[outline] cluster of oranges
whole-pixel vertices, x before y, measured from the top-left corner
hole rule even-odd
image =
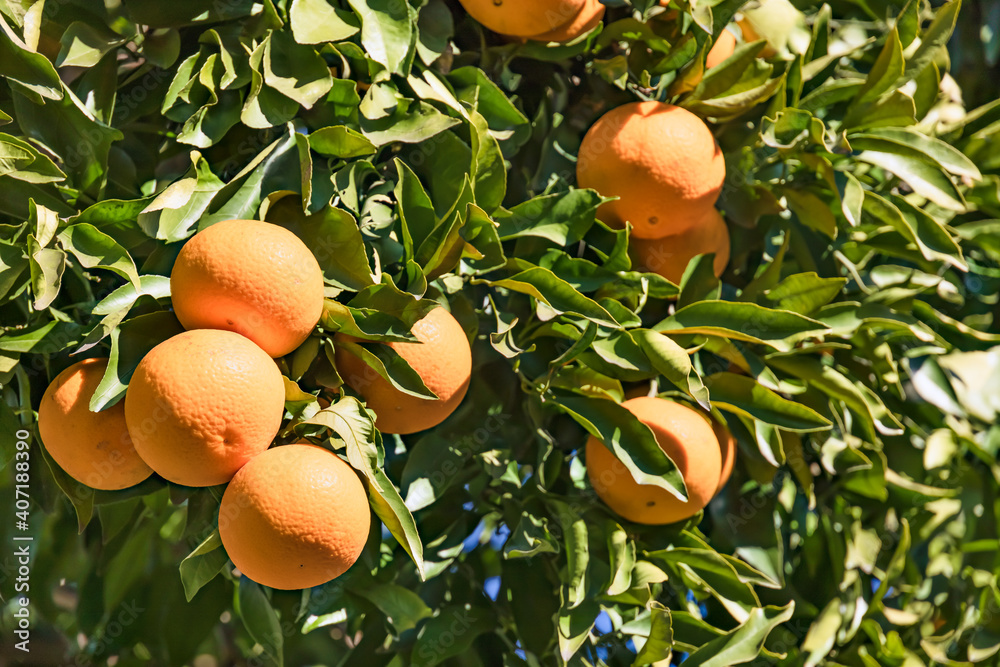
[[[721,275],[729,261],[730,237],[725,221],[714,205],[725,179],[725,162],[708,127],[695,115],[679,107],[659,102],[638,102],[617,107],[600,118],[587,133],[580,148],[577,169],[577,184],[618,200],[605,204],[600,211],[606,222],[622,226],[629,221],[633,227],[633,258],[638,267],[660,274],[672,282],[679,283],[690,260],[700,254],[714,253],[714,273]],[[606,7],[598,0],[460,0],[464,8],[477,21],[494,32],[516,38],[547,42],[569,42],[593,30],[603,19]],[[722,30],[707,55],[705,65],[709,69],[720,64],[734,53],[737,41],[734,31]]]
[[[285,381],[274,359],[294,351],[313,333],[324,309],[323,271],[307,246],[288,229],[265,222],[233,219],[210,226],[194,236],[181,250],[170,276],[173,311],[186,330],[162,342],[144,356],[133,373],[123,401],[95,414],[88,406],[108,368],[108,358],[90,358],[67,367],[48,386],[38,410],[39,435],[52,458],[69,476],[98,490],[131,488],[155,473],[175,484],[194,487],[228,484],[220,506],[220,536],[235,566],[251,579],[274,588],[295,589],[319,585],[341,574],[358,559],[370,531],[370,511],[365,488],[355,471],[332,451],[303,441],[272,448],[285,416]],[[599,215],[615,226],[632,225],[635,262],[678,283],[689,260],[700,253],[715,253],[715,272],[720,275],[728,261],[729,239],[726,224],[714,207],[725,177],[724,159],[706,123],[682,108],[658,102],[638,102],[615,108],[596,121],[581,144],[577,171],[578,183],[615,199],[604,204]],[[735,448],[729,431],[696,410],[668,400],[642,396],[622,404],[651,429],[660,447],[675,461],[689,490],[686,502],[658,487],[637,483],[609,449],[594,437],[586,445],[588,472],[595,491],[617,514],[637,523],[667,524],[693,516],[722,488],[732,471]],[[444,307],[436,307],[411,328],[418,343],[396,342],[387,344],[414,369],[436,399],[423,398],[401,390],[354,353],[356,340],[337,333],[335,362],[339,374],[376,415],[376,427],[384,433],[408,434],[434,427],[452,414],[467,393],[472,369],[471,347],[463,328]],[[543,41],[569,41],[595,28],[605,8],[598,0],[554,0],[537,7],[534,0],[462,0],[470,14],[489,28],[507,35]],[[709,65],[731,54],[735,39],[728,34],[717,42]]]
[[[359,556],[370,531],[370,511],[364,485],[351,467],[330,450],[304,442],[269,449],[284,419],[285,383],[274,359],[292,352],[310,336],[323,313],[323,273],[309,249],[290,231],[267,222],[235,220],[216,224],[195,235],[182,249],[170,275],[173,311],[187,331],[168,338],[146,354],[135,369],[123,401],[95,414],[88,405],[107,369],[108,358],[92,358],[70,365],[53,380],[41,400],[38,415],[40,436],[51,457],[70,477],[99,490],[131,488],[154,473],[173,483],[195,488],[228,483],[220,508],[220,535],[232,562],[251,579],[274,588],[296,589],[319,585],[343,573]],[[378,414],[378,428],[389,433],[408,433],[441,423],[463,399],[471,374],[471,350],[463,329],[444,308],[435,308],[412,328],[417,343],[390,343],[421,375],[437,401],[405,395],[354,356],[338,350],[337,361],[345,379]]]
[[[634,259],[639,266],[678,283],[691,259],[700,254],[715,253],[713,269],[720,276],[729,260],[729,235],[726,223],[714,205],[722,189],[726,173],[724,157],[707,125],[697,116],[681,107],[654,101],[623,104],[603,115],[588,131],[581,144],[577,166],[577,181],[580,186],[594,189],[604,196],[618,198],[602,205],[599,213],[608,223],[621,227],[628,223],[632,225],[632,250]]]

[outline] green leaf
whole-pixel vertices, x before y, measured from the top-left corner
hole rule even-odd
[[[450,10],[442,0],[430,0],[421,7],[419,12],[416,51],[423,63],[429,66],[449,49],[450,40],[454,33],[454,19]]]
[[[369,369],[389,382],[397,389],[406,394],[420,398],[435,400],[439,397],[428,389],[419,375],[393,348],[385,345],[378,344],[367,347],[345,340],[338,340],[336,346],[349,352],[363,361]]]
[[[58,74],[50,61],[44,56],[30,50],[11,28],[4,18],[0,15],[0,75],[18,83],[34,93],[50,100],[60,100],[63,96],[62,85]]]
[[[752,609],[760,604],[750,583],[740,572],[734,564],[740,562],[727,559],[722,555],[711,549],[701,540],[693,539],[689,542],[696,546],[675,548],[650,552],[648,556],[664,563],[667,568],[694,590],[706,589],[709,594],[716,598],[737,621],[745,621]],[[749,569],[744,563],[742,567]]]
[[[253,641],[262,646],[266,655],[280,667],[283,665],[283,653],[284,637],[279,619],[263,587],[243,575],[239,581],[236,598],[235,610],[242,620],[245,628]]]
[[[94,501],[94,490],[69,476],[51,457],[45,447],[35,447],[34,451],[39,452],[46,464],[59,489],[70,501],[74,508],[78,523],[78,533],[82,535],[93,515]]]
[[[179,571],[182,584],[184,589],[186,599],[189,603],[202,587],[217,576],[229,559],[223,545],[217,528],[180,562]]]
[[[39,142],[63,158],[62,166],[73,180],[73,185],[79,190],[96,196],[107,181],[108,157],[112,143],[123,138],[122,132],[98,120],[70,89],[66,89],[60,99],[47,101],[43,104],[37,103],[19,92],[14,93],[14,109],[20,126],[26,135]],[[56,207],[46,203],[51,209]]]
[[[292,120],[298,111],[299,105],[279,91],[264,83],[263,68],[263,61],[270,40],[260,43],[251,53],[249,63],[251,83],[238,119],[248,127],[262,129],[281,125]]]
[[[687,99],[692,102],[722,97],[727,93],[741,92],[739,84],[749,73],[755,83],[748,87],[755,87],[768,78],[770,68],[757,59],[758,54],[763,50],[766,44],[763,40],[758,40],[738,45],[732,55],[723,63],[707,71],[701,81],[690,94]],[[755,77],[755,66],[760,68],[763,78]]]
[[[0,350],[9,352],[43,354],[53,354],[69,347],[76,343],[82,330],[81,326],[73,322],[59,321],[49,321],[20,329],[16,329],[15,333],[5,332],[0,338]]]
[[[773,391],[761,385],[753,378],[732,373],[716,373],[705,378],[705,383],[711,393],[713,405],[723,409],[735,412],[787,430],[803,432],[827,430],[832,427],[831,422],[810,408],[782,397]]]
[[[460,123],[458,119],[452,118],[440,112],[433,106],[424,101],[404,100],[399,101],[391,115],[375,120],[361,117],[361,131],[376,146],[383,146],[392,142],[419,143],[431,138]],[[392,0],[379,0],[387,2]]]
[[[503,555],[505,559],[529,558],[542,553],[559,553],[559,547],[558,542],[549,529],[547,518],[540,518],[523,510],[520,518],[511,532],[510,536],[504,544]]]
[[[170,282],[168,277],[156,275],[141,275],[140,280],[141,289],[137,292],[130,282],[123,285],[114,291],[94,307],[93,314],[104,316],[97,326],[90,331],[80,346],[73,354],[79,354],[95,346],[114,331],[125,318],[141,296],[149,296],[155,299],[164,299],[170,295]]]
[[[790,209],[794,212],[802,224],[823,234],[831,240],[837,237],[837,221],[832,212],[829,204],[815,194],[807,190],[788,187],[779,189],[780,194],[784,196]]]
[[[635,542],[629,538],[624,529],[616,523],[608,521],[607,542],[609,558],[610,579],[605,592],[612,596],[622,594],[631,587],[632,579],[632,571],[636,561],[636,549]]]
[[[596,210],[604,200],[596,191],[575,189],[562,193],[539,196],[514,206],[507,215],[501,213],[497,214],[500,239],[505,240],[528,236],[547,239],[558,245],[568,245],[578,242],[596,222]]]
[[[680,308],[705,299],[718,299],[721,291],[721,283],[715,274],[714,267],[715,253],[698,254],[688,262],[679,284],[680,292],[677,302],[677,307]]]
[[[865,105],[874,101],[885,93],[895,89],[897,82],[904,72],[904,61],[902,47],[897,28],[893,27],[888,34],[882,49],[866,79],[865,83],[857,93],[852,103],[852,108],[861,108]]]
[[[752,610],[748,619],[735,629],[703,645],[685,659],[685,664],[691,663],[691,667],[727,667],[731,665],[742,664],[753,661],[760,653],[767,637],[777,626],[789,620],[794,612],[794,602],[789,602],[785,607],[766,606]]]
[[[397,202],[404,248],[409,256],[415,256],[415,250],[422,245],[438,224],[438,220],[431,200],[419,179],[405,162],[396,158],[394,162],[398,173],[398,180],[393,191]]]
[[[474,640],[481,635],[493,631],[496,627],[496,620],[491,612],[485,607],[458,604],[443,606],[436,615],[429,619],[422,627],[413,648],[410,664],[414,667],[433,667],[453,657],[468,653],[472,648]]]
[[[321,55],[310,45],[297,44],[288,31],[273,31],[266,42],[262,62],[264,83],[288,98],[294,100],[307,109],[311,108],[332,89],[333,81],[329,68]]]
[[[48,156],[41,153],[33,146],[27,142],[7,134],[0,133],[0,176],[7,176],[20,181],[39,184],[63,181],[67,176]]]
[[[292,33],[297,41],[302,44],[320,44],[326,42],[338,42],[349,38],[356,34],[360,29],[356,16],[332,6],[327,0],[293,0],[289,12]]]
[[[646,640],[637,654],[633,666],[658,664],[662,661],[671,661],[674,642],[672,626],[671,610],[654,601],[650,604],[651,623]]]
[[[345,159],[370,155],[376,153],[376,148],[364,135],[344,125],[337,125],[318,129],[309,135],[308,140],[310,148],[320,154]]]
[[[951,180],[936,166],[930,165],[923,161],[900,153],[903,151],[889,152],[864,150],[857,156],[858,160],[874,165],[892,173],[904,181],[918,194],[946,209],[962,212],[966,210],[966,205],[962,194]]]
[[[324,303],[324,311],[319,324],[329,332],[341,331],[347,335],[364,340],[387,342],[412,342],[417,340],[410,330],[410,326],[397,317],[372,309],[354,309],[328,298]]]
[[[632,332],[631,336],[640,346],[657,372],[665,376],[669,381],[696,400],[705,409],[709,409],[709,392],[702,382],[701,377],[696,373],[686,350],[670,338],[658,332],[646,329],[640,329]]]
[[[150,296],[156,299],[164,299],[170,296],[170,281],[169,277],[157,275],[141,275],[140,280],[140,287],[138,291],[131,283],[122,285],[100,301],[92,308],[92,313],[96,315],[107,315],[123,309],[129,309],[140,296]]]
[[[486,120],[492,134],[504,149],[521,146],[530,136],[529,121],[515,103],[507,97],[503,90],[480,69],[476,67],[468,66],[454,69],[447,74],[447,81],[452,85],[457,100],[467,103]],[[425,5],[421,10],[421,20],[423,17],[431,5]]]
[[[30,164],[33,160],[33,156],[29,146],[24,146],[21,142],[10,136],[5,134],[0,134],[0,175],[6,175],[18,171]]]
[[[29,234],[28,239],[29,264],[30,268],[32,292],[35,296],[33,307],[37,310],[45,310],[59,294],[66,261],[66,253],[61,250],[50,248],[42,248],[33,236]]]
[[[170,184],[146,205],[138,215],[137,223],[148,236],[171,243],[184,240],[193,234],[200,218],[207,210],[216,194],[224,187],[224,183],[213,173],[208,162],[196,151],[192,151],[191,156],[192,166],[182,178]]]
[[[599,605],[594,600],[589,600],[583,604],[572,609],[559,609],[558,632],[559,655],[566,664],[586,642],[595,623],[600,609]]]
[[[415,21],[417,12],[406,2],[395,2],[391,0],[347,0],[351,7],[360,18],[362,23],[361,42],[370,58],[382,65],[391,73],[405,76],[409,73],[415,51],[416,39]]]
[[[56,67],[72,66],[85,67],[92,67],[98,63],[107,52],[125,43],[127,39],[102,25],[85,23],[80,21],[73,21],[66,29],[61,38],[61,49],[55,61]]]
[[[473,109],[470,113],[470,129],[472,156],[472,165],[471,172],[474,177],[474,191],[476,204],[488,213],[492,213],[500,206],[506,193],[506,168],[504,159],[497,141],[492,135],[484,117]]]
[[[961,0],[951,0],[942,5],[936,12],[931,23],[920,37],[921,43],[913,54],[906,62],[905,74],[896,85],[901,85],[907,81],[915,78],[928,66],[932,63],[937,56],[940,49],[947,44],[955,28],[961,6]]]
[[[590,554],[588,542],[588,530],[586,521],[567,505],[560,503],[556,504],[559,521],[562,529],[567,557],[566,573],[564,577],[566,608],[573,608],[584,602],[587,598],[588,584],[587,573],[590,560]]]
[[[508,278],[488,282],[494,287],[501,287],[529,295],[560,313],[573,313],[584,317],[600,325],[618,328],[619,324],[601,305],[586,297],[565,281],[559,278],[549,270],[539,267],[533,267]]]
[[[433,612],[416,593],[404,587],[390,583],[371,583],[351,588],[351,592],[371,602],[386,618],[398,635],[415,628],[420,621],[431,616]]]
[[[625,466],[634,479],[641,484],[655,485],[668,491],[682,500],[686,500],[686,488],[682,477],[675,464],[657,443],[651,430],[626,409],[613,401],[575,396],[560,395],[556,404],[595,437],[601,440]]]
[[[289,229],[301,239],[317,259],[326,282],[350,291],[358,291],[375,284],[369,264],[362,235],[357,222],[349,212],[326,205],[320,211],[304,217],[297,197],[289,197],[270,209],[267,216],[268,220]]]
[[[470,178],[467,174],[459,199],[438,225],[431,232],[415,252],[415,261],[422,266],[428,280],[433,280],[445,273],[453,271],[460,260],[464,246],[461,231],[465,223],[465,217],[473,200],[473,185]]]
[[[367,482],[369,500],[374,511],[414,562],[419,574],[423,577],[423,546],[412,515],[395,487],[382,469],[383,455],[380,435],[376,429],[371,415],[354,397],[344,397],[304,422],[328,426],[346,445],[348,460],[354,468],[362,472]]]
[[[90,400],[90,411],[98,412],[116,403],[123,398],[129,381],[142,358],[155,346],[174,335],[183,332],[183,328],[172,312],[156,312],[137,316],[122,323],[111,335],[112,340],[110,357],[105,374]]]
[[[841,401],[860,418],[868,436],[874,442],[877,437],[875,430],[876,421],[884,418],[884,423],[879,421],[879,430],[885,433],[900,426],[895,421],[895,417],[882,406],[882,414],[876,414],[867,400],[864,393],[857,383],[836,370],[809,356],[798,355],[796,356],[773,356],[768,358],[767,363],[778,370],[799,378],[818,388],[831,398]]]
[[[535,346],[531,346],[527,349],[520,348],[517,344],[514,333],[514,328],[518,322],[518,318],[497,307],[491,294],[488,300],[495,315],[497,331],[489,334],[491,344],[495,350],[508,359],[512,359],[523,353],[533,350]]]
[[[466,213],[466,221],[460,230],[460,234],[466,243],[464,255],[465,260],[475,272],[483,273],[505,266],[507,260],[498,233],[498,225],[487,213],[475,204],[469,204]]]
[[[863,133],[853,133],[848,136],[853,150],[879,149],[888,146],[894,151],[909,155],[919,155],[951,174],[976,180],[982,177],[980,171],[972,161],[957,149],[941,140],[908,128],[876,128]]]
[[[807,337],[823,335],[828,329],[823,323],[785,310],[774,310],[750,303],[718,301],[702,301],[681,309],[655,326],[654,330],[669,334],[688,333],[698,333],[763,344],[787,352],[799,341]]]
[[[947,262],[964,270],[965,265],[960,248],[948,232],[934,218],[900,198],[895,198],[891,201],[871,192],[867,192],[864,199],[863,212],[881,222],[887,224],[916,246],[922,255],[929,260]]]
[[[413,324],[424,317],[433,309],[441,305],[436,301],[418,298],[397,288],[388,275],[382,274],[382,283],[362,289],[348,304],[357,320],[359,315],[381,318],[388,317],[404,322],[406,326],[406,336],[395,340],[416,341],[409,331]],[[361,337],[374,340],[374,338],[363,336]]]
[[[29,203],[29,218],[28,223],[34,227],[36,240],[40,247],[45,247],[49,245],[54,238],[57,231],[61,223],[60,219],[57,213],[31,200]]]
[[[868,128],[888,126],[908,126],[916,123],[916,105],[912,96],[900,89],[895,89],[876,100],[862,107],[853,107],[844,118],[842,126],[846,128]]]
[[[77,223],[67,227],[57,235],[63,248],[69,252],[86,268],[100,268],[109,270],[127,279],[138,289],[140,285],[138,273],[134,263],[126,250],[110,236],[88,223]]]
[[[780,309],[807,315],[812,315],[820,308],[837,297],[848,281],[844,278],[822,278],[814,272],[790,275],[776,286],[765,292],[768,299],[776,303]]]
[[[24,249],[4,243],[0,243],[0,300],[6,299],[8,294],[19,282],[21,274],[29,267],[29,257],[25,256]]]
[[[252,160],[215,195],[210,206],[210,212],[199,220],[198,230],[204,229],[214,223],[227,220],[256,219],[256,215],[267,194],[283,190],[297,191],[301,186],[301,173],[298,167],[299,161],[295,138],[291,132],[286,132],[269,145]]]

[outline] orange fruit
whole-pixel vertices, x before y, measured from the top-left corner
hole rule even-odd
[[[509,36],[530,38],[554,30],[574,20],[588,0],[459,0],[466,11],[478,22],[491,31]]]
[[[655,239],[634,238],[631,244],[632,257],[637,266],[660,275],[678,285],[691,259],[700,254],[715,253],[713,268],[716,276],[721,276],[727,266],[730,256],[730,236],[724,219],[714,207],[707,211],[695,225],[682,233]]]
[[[38,411],[38,427],[41,440],[52,459],[72,478],[92,488],[102,490],[119,490],[133,486],[149,477],[153,472],[136,452],[126,426],[124,405],[120,402],[100,412],[90,412],[89,402],[104,375],[109,360],[105,358],[92,358],[75,363],[59,373],[44,392]]]
[[[428,389],[438,396],[437,400],[426,399],[403,393],[365,364],[361,359],[340,347],[336,351],[336,366],[346,384],[363,396],[367,406],[377,414],[376,427],[384,433],[407,434],[429,429],[439,424],[452,414],[464,398],[470,383],[472,363],[470,344],[462,327],[446,309],[438,307],[432,310],[422,319],[414,324],[412,332],[421,343],[388,343],[417,372]],[[339,334],[334,340],[347,340]]]
[[[719,483],[717,489],[717,493],[722,490],[730,478],[734,469],[736,454],[736,441],[732,434],[727,427],[715,419],[711,419],[712,428],[720,444],[722,459],[722,468]]]
[[[577,165],[577,183],[582,188],[593,188],[606,197],[619,198],[600,207],[599,214],[609,224],[621,227],[630,221],[634,237],[650,239],[680,233],[691,227],[714,203],[721,191],[725,177],[725,160],[708,126],[699,118],[685,109],[665,103],[652,101],[624,104],[604,114],[587,132],[580,147]]]
[[[125,416],[135,449],[151,468],[169,481],[186,486],[201,487],[226,483],[250,459],[267,449],[280,427],[284,412],[284,384],[279,370],[273,359],[251,341],[233,332],[209,329],[199,329],[179,334],[157,345],[139,363],[126,392]]]
[[[303,242],[290,231],[274,224],[250,220],[231,220],[215,224],[198,233],[183,246],[171,272],[171,295],[175,314],[186,329],[222,329],[236,332],[250,339],[273,357],[280,357],[292,351],[305,341],[320,319],[323,308],[323,276],[317,260]]]
[[[219,529],[223,545],[234,564],[243,574],[259,584],[280,590],[296,590],[321,585],[344,573],[358,559],[368,538],[370,527],[370,510],[365,488],[353,469],[332,451],[306,443],[273,447],[247,463],[235,476],[226,489],[220,506]]]
[[[720,445],[722,461],[722,468],[717,493],[723,489],[731,476],[734,468],[737,447],[735,438],[725,425],[710,416],[701,413],[710,423]],[[626,400],[641,397],[649,397],[650,385],[647,381],[637,385],[627,390],[624,395]]]
[[[531,37],[532,40],[542,42],[568,42],[592,31],[603,19],[605,12],[605,6],[598,0],[587,0],[576,16],[567,23],[551,31]]]
[[[733,54],[735,50],[737,41],[735,34],[728,29],[724,29],[719,35],[707,56],[706,61],[706,70],[714,67],[721,63]]]
[[[659,446],[675,463],[687,486],[689,500],[684,503],[663,488],[637,482],[625,467],[601,441],[591,435],[586,444],[586,461],[588,476],[597,495],[616,513],[628,520],[644,524],[669,524],[689,518],[704,508],[716,494],[722,470],[722,456],[719,442],[709,423],[701,413],[686,406],[665,399],[646,396],[627,400],[621,404],[652,430]]]

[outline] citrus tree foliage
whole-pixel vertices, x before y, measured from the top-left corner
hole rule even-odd
[[[964,112],[948,74],[947,43],[959,17],[959,1],[786,3],[741,7],[741,0],[612,2],[602,27],[568,45],[516,42],[486,32],[451,0],[191,0],[110,2],[2,0],[0,4],[0,351],[3,508],[14,508],[14,432],[31,429],[33,661],[181,665],[206,652],[228,664],[461,665],[937,665],[994,664],[1000,639],[997,540],[1000,336],[995,320],[1000,282],[1000,166],[992,143],[1000,125],[1000,102]],[[279,362],[288,391],[281,443],[308,437],[345,455],[365,479],[377,521],[359,564],[328,585],[298,593],[270,591],[234,575],[217,533],[221,488],[191,490],[154,479],[123,492],[91,492],[53,466],[39,445],[33,412],[49,380],[79,354],[110,355],[110,368],[91,404],[95,411],[119,401],[142,354],[180,329],[170,310],[168,273],[181,244],[200,228],[228,218],[264,218],[296,231],[321,261],[329,296],[320,327],[304,346]],[[636,98],[672,101],[708,119],[726,156],[729,177],[718,205],[729,221],[734,257],[720,282],[706,257],[693,259],[679,286],[631,267],[628,234],[595,219],[600,195],[574,187],[575,156],[582,134],[602,112]],[[738,436],[735,477],[706,511],[684,524],[656,528],[623,522],[596,500],[580,453],[588,433],[602,438],[631,472],[683,494],[676,468],[618,401],[636,387],[709,408]],[[473,341],[474,375],[468,398],[444,425],[413,436],[380,436],[362,404],[340,385],[332,338],[338,330],[365,341],[407,341],[411,324],[445,300]],[[711,43],[739,9],[760,36],[708,73],[702,65]],[[400,357],[386,353],[369,360],[398,387],[420,394],[424,387]],[[5,547],[0,592],[14,596],[15,564]],[[5,662],[14,659],[10,605],[3,616]],[[0,521],[3,544],[11,544],[13,517]]]

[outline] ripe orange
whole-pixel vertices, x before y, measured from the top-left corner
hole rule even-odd
[[[201,329],[181,333],[157,345],[140,362],[130,382],[125,399],[125,418],[137,452],[153,470],[171,482],[187,486],[202,487],[226,483],[250,459],[267,449],[279,429],[284,412],[284,384],[279,369],[273,360],[251,341],[233,332],[209,329]]]
[[[542,42],[569,42],[593,30],[603,19],[605,12],[605,6],[598,0],[587,0],[575,17],[565,24],[551,31],[531,37],[532,40]]]
[[[679,283],[690,260],[700,254],[715,253],[713,268],[716,276],[722,276],[730,257],[730,236],[724,219],[714,207],[707,211],[695,225],[682,233],[655,239],[633,239],[631,245],[633,260],[638,267],[658,274],[676,284]]]
[[[123,404],[120,402],[100,412],[89,411],[89,402],[104,374],[108,363],[107,358],[92,358],[75,363],[58,374],[45,391],[38,409],[38,425],[40,437],[49,455],[70,477],[93,488],[103,490],[118,490],[133,486],[149,477],[153,471],[137,454],[127,430]]]
[[[571,21],[579,14],[587,0],[459,0],[467,12],[478,22],[491,31],[510,36],[530,38],[557,29]]]
[[[370,509],[364,486],[353,469],[332,451],[306,443],[274,447],[248,462],[234,477],[224,493],[220,508],[219,529],[224,547],[236,567],[253,581],[275,589],[294,590],[321,585],[344,573],[359,557],[368,538],[370,527]]]
[[[290,231],[270,223],[248,220],[232,220],[215,224],[198,233],[185,244],[177,258],[171,274],[171,293],[174,310],[182,325],[188,329],[222,329],[237,332],[253,341],[273,357],[283,356],[298,347],[316,326],[323,311],[323,277],[318,262],[303,242]]]
[[[721,63],[734,53],[737,41],[735,34],[728,29],[724,29],[719,35],[707,56],[706,61],[706,70],[714,67]]]
[[[590,437],[585,448],[588,476],[598,496],[614,511],[630,521],[645,524],[668,524],[687,519],[705,507],[717,492],[722,469],[722,457],[718,440],[707,420],[702,414],[688,407],[662,398],[638,397],[621,403],[652,430],[660,447],[676,464],[687,486],[689,500],[683,503],[666,490],[656,486],[638,483],[609,449],[598,438]]]
[[[577,179],[579,187],[596,189],[603,196],[620,198],[602,206],[599,213],[607,223],[621,227],[631,221],[634,237],[650,239],[680,233],[691,227],[714,203],[721,191],[725,175],[725,162],[710,130],[701,119],[683,108],[655,101],[629,103],[613,109],[600,118],[586,134],[580,147],[577,166]]]
[[[336,366],[345,383],[363,396],[367,406],[377,414],[376,427],[384,433],[407,434],[429,429],[445,420],[460,404],[466,393],[470,382],[472,363],[470,346],[464,330],[451,314],[443,308],[436,308],[414,324],[412,331],[421,343],[393,343],[389,344],[420,376],[427,387],[438,396],[438,400],[423,399],[399,391],[356,356],[340,347],[336,350]],[[345,340],[344,336],[339,335],[334,339]]]

